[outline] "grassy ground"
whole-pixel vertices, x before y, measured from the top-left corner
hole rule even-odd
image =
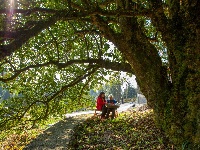
[[[74,132],[72,133],[68,148],[72,150],[101,150],[105,149],[110,150],[169,150],[173,149],[173,145],[169,141],[165,135],[155,126],[153,119],[153,111],[151,110],[137,113],[135,112],[131,112],[121,113],[119,117],[113,120],[108,120],[102,121],[97,118],[89,118],[84,122],[78,125],[74,128]]]
[[[113,120],[109,120],[102,121],[98,118],[92,117],[91,118],[92,114],[88,115],[83,115],[65,119],[58,122],[51,127],[43,126],[43,128],[26,131],[20,133],[13,133],[7,134],[6,138],[0,142],[0,149],[5,150],[21,150],[19,149],[36,150],[50,149],[61,150],[59,149],[66,150],[70,149],[73,150],[101,150],[105,149],[110,150],[156,150],[169,150],[173,149],[173,145],[169,141],[165,135],[158,129],[156,127],[153,120],[153,111],[151,110],[141,112],[129,111],[122,113],[120,113],[119,117]],[[1,132],[0,136],[4,135]],[[49,122],[53,124],[53,121]]]
[[[35,127],[34,129],[28,130],[24,128],[23,130],[19,130],[18,131],[17,126],[15,130],[3,131],[5,132],[0,133],[0,150],[20,150],[24,148],[25,146],[26,145],[36,138],[38,135],[42,134],[45,130],[49,128],[51,124],[53,124],[61,120],[61,118],[57,117],[59,118],[51,118],[47,120],[44,124],[39,126],[40,127]]]

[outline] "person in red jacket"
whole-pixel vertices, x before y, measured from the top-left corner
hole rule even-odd
[[[102,111],[101,118],[102,119],[104,119],[107,111],[107,107],[105,106],[106,102],[105,97],[105,93],[103,92],[101,92],[98,97],[97,100],[97,107],[96,105],[97,110],[101,110]]]

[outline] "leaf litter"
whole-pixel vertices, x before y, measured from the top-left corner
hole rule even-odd
[[[142,149],[147,150],[174,150],[173,145],[167,137],[162,131],[157,128],[154,122],[154,117],[153,110],[149,109],[141,112],[132,111],[128,111],[120,114],[118,118],[111,120],[110,119],[102,121],[98,118],[93,117],[89,118],[82,123],[76,125],[70,137],[71,137],[68,146],[69,149],[74,150],[99,150],[103,149],[112,150],[118,150],[122,149],[127,150],[138,150]]]

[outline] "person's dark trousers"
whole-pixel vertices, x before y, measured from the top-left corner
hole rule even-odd
[[[107,107],[105,105],[102,107],[102,111],[101,118],[103,118],[104,119],[107,112]]]
[[[111,119],[114,119],[115,113],[115,108],[108,108],[107,110],[106,119],[110,117],[109,116],[110,112],[112,112]]]

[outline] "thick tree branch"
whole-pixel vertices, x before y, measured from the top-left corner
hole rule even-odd
[[[93,24],[97,26],[97,29],[98,27],[104,36],[106,38],[110,40],[115,44],[116,44],[116,37],[119,37],[120,35],[121,34],[116,34],[109,26],[107,22],[102,19],[99,15],[94,15],[96,16],[92,16]]]
[[[0,37],[5,38],[13,39],[17,38],[17,32],[15,31],[12,32],[8,31],[0,31]]]
[[[150,2],[152,6],[151,11],[152,9],[152,15],[150,16],[152,20],[152,22],[157,29],[159,31],[163,33],[167,33],[165,32],[169,31],[168,24],[168,20],[166,16],[165,15],[162,3],[162,0],[156,0],[158,1],[152,0],[150,0]]]
[[[18,32],[18,35],[14,41],[7,45],[0,45],[0,60],[4,59],[6,56],[10,56],[14,51],[18,49],[26,42],[31,38],[38,35],[41,31],[49,27],[54,24],[59,20],[69,20],[73,18],[77,19],[80,17],[82,17],[86,15],[84,14],[74,12],[70,12],[66,10],[62,10],[64,11],[59,11],[54,15],[47,20],[45,21],[39,21],[30,28],[29,29],[25,28]]]
[[[92,11],[91,12],[89,15],[97,15],[109,17],[127,17],[142,16],[151,17],[152,15],[152,11],[148,9],[141,9],[143,10],[138,9],[137,11],[133,10],[113,10],[111,11],[103,10],[99,8],[96,9]]]
[[[49,62],[41,64],[31,65],[19,70],[17,70],[16,69],[15,74],[8,78],[0,78],[0,81],[5,82],[11,81],[12,80],[19,76],[22,72],[26,71],[32,68],[37,68],[47,66],[51,64],[53,64],[53,62],[49,61]]]
[[[57,20],[54,18],[52,18],[47,21],[39,21],[38,24],[36,24],[33,28],[29,30],[25,30],[19,34],[18,35],[18,36],[14,41],[7,45],[1,45],[0,48],[0,60],[4,59],[6,56],[10,56],[14,51],[18,49],[26,42],[32,37],[36,36],[40,32],[50,26],[54,24]]]
[[[100,32],[95,29],[90,29],[92,30],[81,30],[75,31],[75,34],[82,35],[80,36],[87,34],[96,33],[94,34],[100,35]]]
[[[37,68],[46,66],[53,65],[57,66],[59,70],[60,69],[65,68],[74,64],[80,64],[89,63],[87,64],[98,66],[100,68],[110,69],[116,71],[122,71],[130,73],[133,73],[131,66],[127,63],[112,62],[108,60],[98,59],[89,59],[85,60],[71,60],[65,63],[60,63],[56,61],[51,61],[41,64],[37,64],[28,66],[22,69],[18,70],[15,71],[15,74],[8,78],[0,78],[0,81],[5,82],[11,81],[12,80],[19,76],[22,73],[28,70],[33,68]]]
[[[26,9],[12,9],[12,14],[19,13],[26,15],[29,15],[36,12],[50,13],[53,14],[51,13],[55,13],[58,11],[54,9],[43,8],[35,7],[35,8],[24,10]],[[10,14],[10,9],[0,9],[0,14]]]
[[[55,13],[54,15],[47,20],[42,21],[34,22],[34,24],[29,27],[25,26],[17,32],[15,36],[10,36],[15,38],[15,40],[11,41],[11,43],[7,45],[0,45],[0,60],[4,59],[6,56],[10,56],[14,51],[18,49],[31,38],[38,35],[41,31],[56,23],[57,21],[62,20],[66,21],[71,20],[81,19],[86,17],[91,16],[94,24],[96,25],[101,22],[101,27],[100,25],[98,26],[105,29],[103,30],[105,35],[109,36],[108,40],[109,39],[114,36],[116,35],[109,27],[107,22],[106,22],[99,16],[116,17],[131,17],[139,15],[145,15],[149,16],[151,14],[149,10],[143,11],[121,11],[117,10],[113,11],[109,11],[103,10],[98,7],[95,7],[90,10],[80,11],[59,10],[55,10]],[[54,12],[54,11],[51,10],[51,12]],[[108,33],[105,32],[109,31],[108,32]]]

